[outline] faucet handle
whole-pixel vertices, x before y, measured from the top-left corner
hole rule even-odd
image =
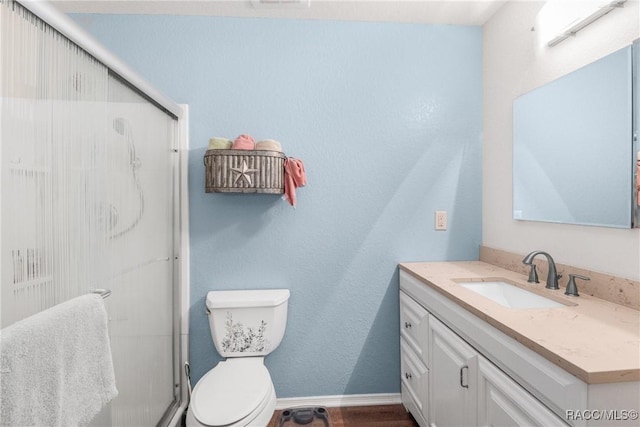
[[[588,277],[576,274],[569,274],[569,280],[566,287],[565,295],[575,296],[579,296],[579,295],[575,281],[576,277],[577,278],[587,281],[591,279]]]

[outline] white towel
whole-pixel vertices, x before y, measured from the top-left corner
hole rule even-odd
[[[0,330],[0,426],[79,426],[88,424],[104,405],[117,395],[111,350],[107,326],[108,320],[103,298],[96,294],[87,294],[55,306]]]

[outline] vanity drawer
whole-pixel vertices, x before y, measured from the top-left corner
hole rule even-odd
[[[409,411],[413,417],[420,427],[429,427],[425,417],[422,414],[415,401],[411,397],[407,389],[404,384],[401,384],[401,395],[402,403],[408,413]]]
[[[409,399],[413,404],[404,406],[414,406],[422,417],[426,419],[428,396],[428,377],[429,371],[416,354],[411,349],[406,341],[401,338],[401,382],[403,390],[403,394],[402,398],[403,402]]]
[[[411,349],[427,367],[428,343],[428,324],[429,314],[427,310],[405,293],[400,291],[400,318],[401,336],[406,342]]]

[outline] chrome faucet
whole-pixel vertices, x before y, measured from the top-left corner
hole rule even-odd
[[[522,261],[523,264],[531,266],[531,270],[529,275],[528,282],[534,283],[538,283],[538,278],[536,270],[536,266],[533,262],[534,258],[538,255],[543,255],[546,257],[548,264],[548,274],[545,287],[549,289],[559,289],[558,280],[563,275],[558,275],[555,263],[552,257],[547,253],[543,251],[534,251],[525,256],[525,257]]]

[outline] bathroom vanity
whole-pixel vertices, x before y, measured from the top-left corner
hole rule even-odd
[[[529,284],[521,274],[479,261],[472,262],[400,263],[401,390],[403,404],[421,426],[483,426],[490,425],[589,426],[638,425],[637,412],[640,408],[640,311],[589,296],[571,297],[563,295],[563,290],[548,290],[541,284]],[[531,308],[506,307],[508,302],[497,302],[463,285],[498,281],[538,296],[543,300],[558,303],[554,308],[533,303]]]

